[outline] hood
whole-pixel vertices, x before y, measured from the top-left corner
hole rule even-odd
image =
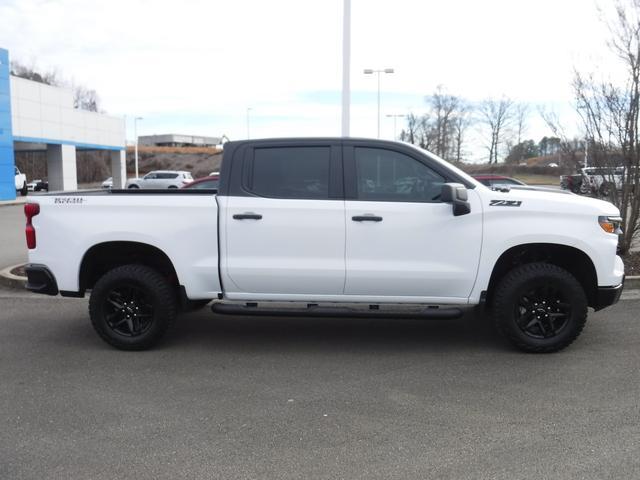
[[[506,206],[517,206],[526,211],[536,210],[551,213],[592,214],[597,215],[620,216],[619,209],[611,203],[603,200],[578,195],[554,188],[520,186],[506,191],[499,191],[486,188],[477,191],[486,201],[485,205],[491,208],[504,206],[500,201],[504,200],[509,202]]]

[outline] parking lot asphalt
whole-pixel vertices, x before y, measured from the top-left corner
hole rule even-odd
[[[23,211],[24,205],[0,206],[0,269],[8,266],[26,262],[27,260],[27,251],[24,231],[25,219]]]
[[[464,479],[565,478],[570,479],[637,478],[640,467],[640,333],[637,300],[628,300],[591,316],[583,335],[566,351],[549,355],[521,354],[509,348],[481,321],[470,315],[455,321],[257,318],[214,316],[208,309],[181,317],[170,339],[156,350],[135,353],[116,351],[99,340],[89,325],[86,299],[49,298],[0,289],[0,479],[225,478]]]

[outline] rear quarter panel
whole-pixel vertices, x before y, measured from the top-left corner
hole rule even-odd
[[[44,196],[29,200],[40,204],[40,214],[33,218],[37,239],[37,248],[29,251],[29,262],[47,265],[55,276],[60,290],[79,291],[79,273],[82,260],[86,252],[95,245],[113,241],[128,241],[144,243],[158,248],[168,256],[176,271],[179,283],[184,286],[190,299],[213,298],[221,291],[218,272],[217,207],[215,195],[107,195],[94,195]]]

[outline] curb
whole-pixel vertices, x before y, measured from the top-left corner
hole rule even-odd
[[[24,205],[29,197],[28,196],[26,197],[19,197],[18,196],[16,200],[6,201],[0,201],[0,208],[5,207]]]
[[[625,285],[624,290],[636,290],[640,289],[640,276],[627,276],[625,280]]]
[[[20,289],[25,289],[27,277],[17,276],[10,273],[12,269],[25,264],[18,264],[16,265],[10,266],[0,270],[0,285],[11,288]],[[638,276],[627,276],[625,279],[624,291],[636,290],[640,290],[640,275]]]
[[[27,278],[10,273],[12,269],[25,264],[18,264],[3,268],[0,272],[0,285],[11,288],[24,290],[26,286]]]

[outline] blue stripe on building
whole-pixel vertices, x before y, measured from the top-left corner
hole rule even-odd
[[[15,164],[12,133],[11,116],[10,77],[10,68],[8,51],[0,48],[0,200],[12,200],[16,198],[15,181]]]

